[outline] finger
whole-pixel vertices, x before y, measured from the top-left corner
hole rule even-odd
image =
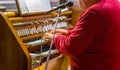
[[[54,31],[52,30],[50,32],[52,35]]]
[[[56,33],[56,35],[62,35],[62,33]]]
[[[45,33],[44,36],[48,36],[50,33]]]

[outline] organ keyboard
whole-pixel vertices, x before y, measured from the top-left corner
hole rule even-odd
[[[14,12],[1,12],[0,15],[0,32],[3,34],[0,37],[0,42],[4,44],[0,44],[0,45],[2,49],[0,49],[0,56],[1,54],[1,53],[5,53],[7,55],[3,55],[6,57],[2,57],[4,61],[7,60],[9,60],[4,63],[1,63],[0,69],[1,67],[2,69],[0,70],[10,70],[8,69],[15,70],[31,70],[38,66],[38,65],[36,66],[37,63],[39,63],[39,60],[41,56],[44,58],[46,58],[48,54],[49,46],[48,46],[47,42],[42,39],[43,34],[50,31],[54,28],[56,19],[56,14],[52,14],[44,15],[42,14],[36,15],[22,16],[24,17],[19,16]],[[70,11],[66,11],[68,12],[63,12],[59,18],[57,28],[63,28],[68,29],[72,28],[71,22],[72,20],[71,16],[72,12]],[[56,57],[59,56],[58,51],[56,51],[53,47],[53,50],[51,52],[51,56],[53,56],[54,57],[52,59]],[[41,44],[43,46],[42,49],[40,48]],[[55,57],[54,55],[58,54]],[[39,51],[42,50],[42,52]],[[8,14],[11,13],[10,15]],[[10,67],[9,65],[10,63]],[[11,15],[12,14],[14,15]],[[12,57],[9,57],[10,56]]]

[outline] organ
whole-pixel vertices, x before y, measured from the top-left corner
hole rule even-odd
[[[40,66],[40,70],[43,70],[44,68],[47,55],[48,55],[49,45],[46,41],[42,39],[43,34],[52,30],[55,24],[57,13],[53,13],[45,15],[40,13],[29,15],[23,16],[19,16],[18,13],[14,12],[0,12],[0,44],[0,59],[1,57],[0,64],[0,69],[3,70],[37,70]],[[62,12],[60,17],[59,18],[57,28],[71,29],[73,26],[71,25],[72,17],[71,19],[72,11],[65,11],[67,12]],[[51,55],[50,60],[51,61],[48,66],[50,66],[51,67],[47,70],[60,70],[60,66],[55,66],[55,61],[61,60],[62,57],[54,47],[53,47],[51,51]],[[56,67],[55,69],[53,68]],[[60,64],[59,62],[58,64]]]
[[[47,41],[42,40],[42,35],[45,33],[50,31],[54,26],[57,14],[56,12],[51,13],[46,15],[44,15],[44,12],[40,12],[30,13],[27,15],[21,16],[19,13],[20,10],[17,11],[19,12],[0,12],[0,70],[44,70],[46,59],[48,53],[49,47],[49,43],[45,42]],[[76,23],[76,20],[79,16],[81,12],[81,11],[78,6],[77,1],[78,0],[70,0],[74,2],[74,7],[73,5],[72,11],[68,11],[62,12],[59,18],[59,22],[57,28],[61,28],[70,29],[74,27],[70,24],[72,23]],[[56,51],[54,47],[53,47],[50,58],[48,66],[48,70],[67,70],[68,62],[65,60],[63,60],[67,58],[65,58]],[[61,1],[66,1],[68,0],[57,0],[59,1],[62,3],[64,3]],[[21,0],[24,1],[26,0]],[[42,44],[42,49],[41,47]],[[56,2],[55,4],[57,4]]]

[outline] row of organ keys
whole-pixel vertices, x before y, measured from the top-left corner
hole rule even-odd
[[[14,22],[13,25],[15,28],[18,35],[19,36],[20,36],[24,43],[30,44],[31,46],[32,47],[40,45],[41,43],[45,43],[45,41],[41,39],[42,34],[46,32],[48,32],[54,29],[55,24],[56,20],[56,17],[51,15],[52,16],[50,16],[43,18],[43,15],[41,20],[41,17],[37,18],[39,17],[35,18],[37,17],[33,18],[29,17],[31,18],[26,17],[28,18],[24,18],[28,20],[24,20],[20,22]],[[60,16],[58,21],[56,29],[57,28],[68,28],[69,24],[69,21],[71,21],[71,18],[67,18],[66,16]]]
[[[46,24],[43,23],[42,25],[35,27],[37,26],[31,27],[30,27],[22,29],[17,30],[18,36],[21,36],[30,35],[43,32],[47,32],[51,30],[53,30],[53,29],[55,25],[56,24],[48,24],[44,23]],[[67,27],[67,22],[60,22],[57,24],[57,28]],[[20,24],[25,24],[23,23],[17,23]],[[14,23],[14,25],[15,25],[15,24]],[[33,24],[32,23],[32,25],[33,25]],[[39,24],[38,23],[38,25],[39,25]]]

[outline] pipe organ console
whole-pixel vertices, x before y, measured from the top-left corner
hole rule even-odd
[[[40,67],[40,70],[43,70],[43,68],[46,65],[41,63],[45,63],[46,58],[48,54],[49,46],[49,45],[46,41],[42,39],[43,34],[50,31],[54,28],[56,19],[56,13],[52,14],[46,14],[48,15],[40,14],[36,15],[22,16],[24,17],[19,16],[14,12],[1,12],[0,15],[0,33],[1,31],[0,38],[0,59],[1,57],[0,64],[0,69],[3,70],[38,70],[36,69]],[[57,28],[63,28],[68,29],[72,28],[71,22],[72,20],[71,16],[72,12],[70,11],[66,11],[68,12],[62,12],[60,17],[59,18],[57,26]],[[52,68],[57,64],[52,65],[51,63],[55,63],[51,60],[56,60],[60,58],[58,57],[62,57],[54,47],[51,51],[51,55],[50,60],[51,61],[48,66],[52,67],[47,70],[60,70],[60,65],[54,67],[59,67],[55,69]]]

